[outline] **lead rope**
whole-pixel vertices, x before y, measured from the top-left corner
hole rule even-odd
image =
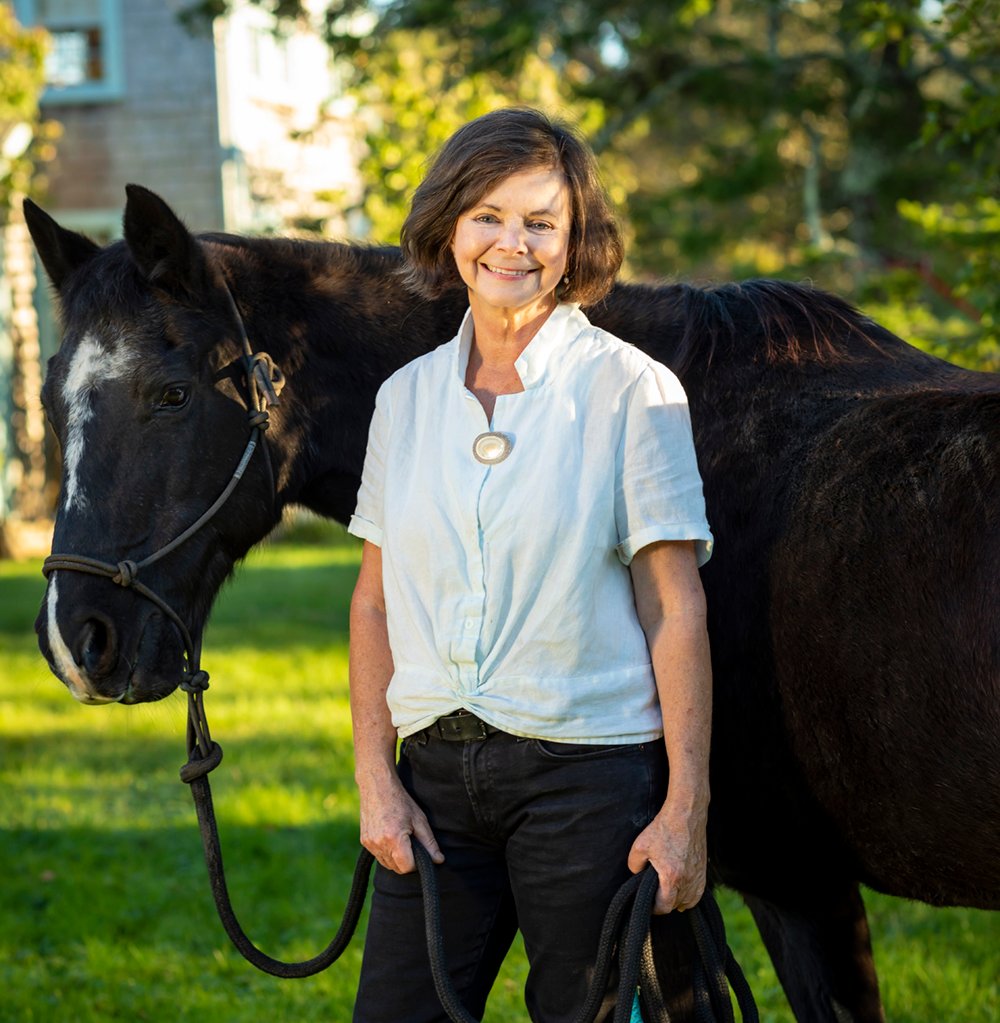
[[[629,878],[619,889],[605,914],[590,988],[574,1023],[594,1023],[604,999],[616,950],[620,961],[619,993],[613,1023],[630,1023],[634,993],[642,980],[645,1023],[671,1023],[655,971],[649,934],[649,922],[658,882],[655,870],[649,868]],[[279,978],[304,978],[323,971],[341,956],[353,936],[362,912],[374,858],[366,849],[358,857],[342,922],[332,941],[316,957],[300,962],[283,962],[264,953],[247,938],[233,910],[228,893],[208,774],[221,760],[221,748],[209,739],[209,757],[188,759],[181,777],[191,785],[212,892],[220,920],[235,948],[255,968]],[[693,923],[700,959],[695,965],[695,1004],[698,1023],[735,1023],[727,983],[732,985],[744,1023],[759,1023],[756,1006],[741,969],[726,944],[721,915],[712,895],[707,892],[697,906],[685,914]],[[439,894],[433,861],[420,842],[411,842],[419,876],[424,907],[426,941],[435,991],[452,1023],[479,1023],[463,1004],[451,980],[444,953]],[[202,706],[199,698],[197,715],[204,723]],[[626,912],[625,937],[620,937]]]

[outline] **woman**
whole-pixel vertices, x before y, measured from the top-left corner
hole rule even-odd
[[[379,862],[355,1016],[356,1023],[424,1023],[447,1019],[434,992],[424,945],[422,907],[410,841],[420,841],[438,865],[446,956],[458,991],[477,1018],[518,926],[531,965],[524,996],[532,1021],[572,1021],[585,998],[605,908],[627,875],[651,863],[661,878],[655,911],[683,910],[697,903],[705,885],[711,683],[704,603],[697,569],[711,547],[683,389],[667,369],[588,322],[577,303],[595,303],[610,289],[623,258],[620,237],[590,151],[573,133],[532,110],[506,109],[478,118],[451,136],[417,191],[401,237],[409,285],[430,298],[463,281],[470,308],[455,339],[396,372],[379,391],[352,532],[366,541],[351,611],[351,690],[362,841]]]

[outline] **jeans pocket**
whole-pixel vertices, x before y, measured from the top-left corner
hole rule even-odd
[[[577,760],[590,760],[613,757],[630,756],[641,752],[646,744],[592,744],[568,743],[545,739],[534,739],[534,745],[541,755],[552,760],[566,761]]]

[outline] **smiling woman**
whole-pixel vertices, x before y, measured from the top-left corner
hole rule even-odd
[[[410,839],[419,840],[439,865],[443,941],[457,990],[478,1019],[516,930],[521,930],[531,965],[524,995],[534,1023],[566,1023],[584,1007],[606,908],[625,878],[650,864],[659,876],[658,913],[696,905],[705,886],[710,675],[704,601],[697,569],[711,547],[684,392],[671,371],[589,322],[577,302],[604,297],[621,265],[622,245],[587,146],[567,129],[530,110],[501,110],[471,122],[449,139],[417,192],[402,235],[410,282],[428,297],[457,279],[464,283],[469,307],[456,338],[390,376],[378,394],[352,532],[367,541],[352,606],[351,690],[363,843],[379,862],[355,1023],[402,1019],[432,1023],[441,1013],[420,939],[424,927]],[[609,987],[597,1019],[608,1019],[618,997]]]
[[[557,304],[556,289],[566,275],[569,250],[571,214],[569,189],[560,168],[541,168],[514,174],[487,193],[480,203],[460,216],[455,227],[452,249],[457,270],[467,287],[478,328],[491,311],[499,318],[499,325],[516,318],[524,320],[547,316]]]

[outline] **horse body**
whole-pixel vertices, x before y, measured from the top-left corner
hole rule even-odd
[[[926,902],[1000,908],[1000,628],[996,583],[1000,569],[1000,379],[945,364],[910,347],[828,295],[773,281],[711,289],[619,285],[590,317],[678,371],[688,393],[717,551],[702,573],[709,602],[715,689],[710,840],[714,873],[746,896],[798,1018],[805,1020],[882,1019],[859,883]],[[161,200],[133,186],[125,212],[126,241],[100,250],[29,206],[28,224],[64,309],[65,339],[46,379],[46,402],[67,462],[54,550],[136,562],[174,537],[212,502],[232,471],[248,432],[236,330],[225,290],[228,281],[255,349],[266,349],[285,374],[285,386],[267,434],[268,459],[254,458],[224,514],[142,577],[199,633],[218,588],[235,563],[276,524],[285,505],[298,503],[345,522],[353,509],[376,389],[394,369],[452,336],[467,302],[460,291],[431,304],[406,293],[393,277],[399,256],[391,250],[189,234]],[[40,645],[56,672],[85,703],[160,699],[179,682],[184,652],[170,623],[131,591],[76,573],[56,572],[38,620]]]

